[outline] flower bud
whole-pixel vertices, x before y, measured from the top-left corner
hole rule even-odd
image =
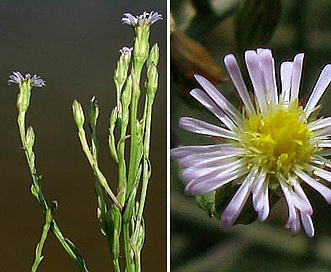
[[[26,148],[30,150],[31,150],[34,145],[35,139],[35,134],[33,129],[30,125],[30,128],[29,126],[26,132]]]
[[[157,66],[159,61],[159,48],[157,43],[155,44],[154,44],[150,51],[150,52],[147,62],[147,67],[148,67],[153,63],[154,63],[156,67]]]
[[[95,97],[92,97],[91,101],[90,99],[89,110],[89,119],[92,130],[94,130],[96,125],[99,113],[99,107],[97,101]]]
[[[108,142],[110,153],[116,164],[117,162],[118,164],[118,157],[116,147],[115,137],[114,132],[118,116],[118,111],[117,107],[115,107],[112,112],[109,121],[109,133]]]
[[[72,108],[74,120],[78,128],[82,128],[84,124],[85,120],[84,113],[81,104],[76,100],[75,99],[72,105]]]
[[[126,80],[131,58],[131,53],[133,49],[134,48],[123,47],[120,51],[121,55],[117,63],[117,66],[114,72],[114,80],[116,87],[118,91],[122,91],[121,90]]]
[[[130,104],[131,100],[132,88],[132,76],[130,75],[127,80],[121,96],[121,101],[123,106],[123,110],[128,108]]]
[[[150,63],[152,64],[148,67],[147,73],[147,77],[146,86],[147,95],[154,97],[158,87],[158,72],[157,68],[154,63]]]

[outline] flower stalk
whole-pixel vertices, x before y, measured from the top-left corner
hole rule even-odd
[[[116,193],[110,192],[108,183],[98,166],[98,147],[96,133],[96,107],[97,103],[94,97],[90,102],[89,123],[91,130],[91,147],[87,141],[84,126],[85,117],[81,105],[75,100],[73,104],[73,113],[82,147],[97,180],[96,191],[98,202],[98,216],[102,232],[107,238],[115,271],[141,272],[141,253],[145,237],[145,229],[143,217],[143,213],[147,195],[148,184],[151,176],[150,148],[152,113],[153,104],[158,86],[158,75],[157,66],[159,58],[159,49],[156,43],[150,50],[149,39],[151,25],[163,17],[156,12],[144,12],[141,16],[136,16],[126,13],[121,21],[133,27],[135,35],[133,48],[123,47],[120,51],[120,55],[113,77],[117,96],[116,107],[112,110],[109,121],[109,131],[108,142],[111,156],[118,167],[118,183],[112,185],[117,187]],[[142,72],[145,64],[147,73],[145,86],[141,82]],[[109,195],[113,204],[109,208],[104,198],[104,192]],[[121,249],[123,253],[126,267],[121,267],[120,261]],[[141,98],[144,93],[145,97],[143,110],[140,109]],[[131,139],[128,145],[126,139]],[[120,247],[122,240],[124,245]],[[129,159],[126,157],[129,152]]]
[[[26,128],[26,114],[30,105],[31,91],[33,87],[41,87],[45,86],[45,81],[38,76],[34,75],[32,78],[30,74],[26,74],[24,78],[20,72],[14,72],[9,78],[9,83],[15,83],[19,85],[19,92],[17,100],[18,117],[17,120],[21,140],[26,158],[29,168],[32,180],[31,193],[37,200],[41,206],[42,212],[45,217],[45,223],[40,240],[37,246],[35,259],[31,271],[37,271],[40,264],[43,259],[42,252],[49,230],[53,233],[80,271],[88,272],[85,262],[77,249],[71,241],[64,237],[54,218],[55,213],[57,209],[57,203],[54,202],[49,206],[42,192],[41,179],[41,175],[38,174],[35,162],[35,154],[33,150],[35,142],[35,134],[32,127]]]

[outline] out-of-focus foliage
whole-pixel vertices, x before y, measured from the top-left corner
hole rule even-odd
[[[209,78],[211,82],[216,83],[224,82],[227,80],[223,71],[213,60],[209,55],[207,51],[197,42],[183,33],[181,30],[177,28],[172,16],[171,17],[171,66],[173,78],[177,83],[179,85],[189,85],[193,78],[194,74],[198,74],[203,75]]]
[[[238,8],[236,11],[234,22],[234,30],[238,52],[241,53],[248,49],[266,46],[275,32],[276,28],[281,16],[281,0],[241,0]]]
[[[171,161],[171,272],[186,271],[195,272],[206,271],[222,271],[237,272],[253,271],[257,272],[302,271],[322,272],[331,270],[331,207],[311,189],[305,190],[314,208],[313,220],[316,228],[315,238],[307,238],[303,232],[294,238],[284,227],[287,219],[287,208],[285,202],[271,196],[273,208],[267,222],[262,223],[256,222],[246,225],[237,225],[225,233],[220,229],[218,217],[226,205],[227,190],[221,190],[196,199],[185,195],[184,190],[185,185],[180,178],[178,165]],[[264,46],[272,49],[278,68],[281,61],[291,60],[296,53],[305,52],[302,83],[300,92],[303,97],[311,91],[317,77],[324,65],[331,62],[331,0],[313,1],[268,0],[254,1],[211,0],[207,1],[171,0],[171,11],[177,28],[193,42],[199,44],[217,66],[224,71],[222,59],[225,54],[234,53],[238,59],[244,60],[242,53],[247,47]],[[182,116],[192,116],[198,118],[203,116],[203,120],[215,121],[211,115],[192,98],[186,95],[195,83],[193,79],[189,84],[179,84],[174,79],[171,83],[171,146],[206,143],[205,139],[182,130],[178,126],[178,119]],[[234,103],[238,101],[234,94],[232,85],[220,80],[217,87]],[[326,115],[331,115],[331,86],[323,98],[321,112]],[[246,207],[245,218],[239,218],[240,223],[250,223],[257,216]],[[172,79],[177,78],[184,72],[172,66]],[[172,61],[175,56],[175,47],[171,49]],[[186,69],[194,70],[190,63],[186,63]],[[182,50],[186,50],[184,41]],[[201,60],[200,67],[205,64]]]

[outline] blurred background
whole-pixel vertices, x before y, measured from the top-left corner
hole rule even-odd
[[[78,99],[86,110],[90,97],[96,96],[101,110],[98,129],[100,145],[100,156],[101,168],[110,180],[116,180],[116,169],[109,154],[107,141],[108,123],[109,115],[115,104],[115,91],[112,78],[120,48],[133,45],[133,29],[127,25],[122,25],[120,21],[126,11],[138,16],[144,11],[158,11],[165,18],[151,27],[151,43],[158,42],[160,47],[159,79],[160,86],[156,99],[152,133],[152,154],[153,170],[145,212],[146,232],[146,240],[143,252],[143,270],[148,271],[166,271],[166,102],[166,1],[135,0],[119,1],[108,0],[98,1],[76,0],[71,1],[31,0],[23,1],[1,0],[0,5],[0,90],[0,151],[1,188],[0,193],[0,271],[29,271],[33,261],[36,244],[39,240],[44,222],[40,207],[30,192],[31,181],[18,134],[16,119],[17,114],[16,101],[18,86],[14,84],[8,86],[8,76],[14,71],[40,75],[46,82],[46,87],[33,89],[32,99],[27,124],[33,126],[36,133],[36,144],[37,166],[39,173],[43,175],[43,191],[49,201],[56,199],[59,204],[56,220],[64,234],[74,242],[85,259],[90,271],[111,271],[112,264],[106,240],[99,231],[99,224],[96,218],[96,205],[93,174],[81,149],[71,111],[72,100]],[[79,271],[55,238],[50,234],[44,249],[44,259],[38,271]]]
[[[189,0],[172,0],[171,5],[172,22],[171,47],[171,147],[201,143],[207,144],[206,139],[185,131],[178,127],[178,119],[182,116],[202,117],[205,121],[215,121],[214,117],[187,94],[194,87],[198,87],[193,78],[194,73],[202,74],[209,79],[234,103],[239,103],[234,88],[229,82],[222,60],[225,54],[233,53],[243,65],[243,52],[247,49],[262,47],[272,48],[278,72],[281,61],[293,60],[294,55],[300,52],[305,52],[302,83],[300,91],[303,101],[308,97],[324,65],[331,62],[331,0],[318,1],[296,0],[211,0],[207,1]],[[313,239],[307,238],[304,232],[294,237],[284,227],[287,220],[287,207],[283,200],[278,201],[274,206],[266,223],[255,222],[249,225],[237,225],[227,232],[223,232],[219,227],[218,219],[210,218],[206,212],[199,208],[194,198],[184,195],[184,186],[179,177],[179,170],[177,164],[171,160],[171,271],[205,272],[210,271],[244,272],[249,271],[308,271],[319,272],[331,270],[331,208],[319,194],[307,187],[307,193],[314,208],[313,222],[317,233]],[[331,115],[331,86],[323,97],[321,115]]]

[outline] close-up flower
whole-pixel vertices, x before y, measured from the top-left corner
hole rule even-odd
[[[130,13],[125,13],[124,16],[121,21],[122,21],[123,24],[127,24],[133,26],[133,27],[138,26],[147,25],[151,25],[158,21],[159,20],[163,20],[162,15],[157,12],[151,11],[150,13],[145,11],[144,11],[142,15],[136,16],[134,16]]]
[[[280,67],[280,84],[277,84],[276,66],[270,49],[258,49],[245,51],[245,60],[253,92],[251,93],[245,83],[237,61],[232,54],[226,55],[223,60],[242,103],[242,109],[238,110],[208,80],[199,75],[194,76],[203,89],[195,88],[189,93],[217,118],[220,123],[216,125],[190,117],[182,117],[179,122],[180,126],[187,131],[211,137],[216,143],[192,146],[180,146],[171,150],[171,157],[177,161],[182,170],[181,175],[186,184],[185,192],[190,195],[201,195],[218,190],[229,184],[237,189],[221,216],[221,227],[226,230],[235,223],[250,196],[259,221],[265,221],[270,212],[270,194],[275,193],[286,200],[288,211],[288,219],[286,225],[294,234],[298,234],[302,225],[308,237],[314,236],[315,231],[312,219],[313,208],[306,194],[307,188],[311,187],[320,194],[331,205],[331,191],[327,184],[331,181],[331,162],[328,158],[331,154],[331,117],[318,117],[319,103],[331,80],[331,65],[325,65],[306,103],[302,104],[299,96],[304,54],[297,54],[292,61],[283,62]]]
[[[36,87],[42,87],[46,85],[46,83],[41,77],[36,75],[32,76],[29,73],[25,75],[25,77],[19,72],[13,72],[13,74],[9,76],[8,84],[13,83],[21,85],[24,82],[26,82],[31,85],[29,86]]]

